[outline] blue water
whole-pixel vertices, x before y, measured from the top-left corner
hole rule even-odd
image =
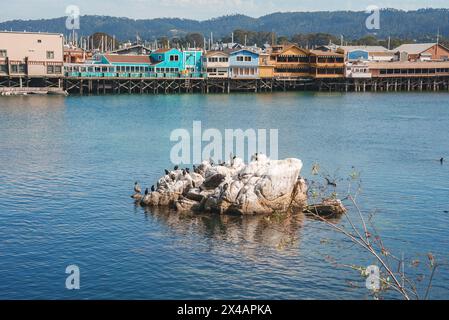
[[[362,194],[359,201],[365,213],[376,211],[375,223],[387,245],[396,254],[425,262],[427,253],[432,252],[441,263],[449,259],[449,202],[449,164],[441,165],[437,160],[443,156],[449,159],[449,95],[445,93],[344,94],[318,93],[138,96],[48,97],[4,97],[0,99],[0,299],[254,299],[370,299],[363,280],[356,271],[331,264],[325,256],[330,255],[342,263],[368,265],[374,261],[322,223],[299,216],[277,223],[269,223],[261,217],[250,218],[182,215],[137,207],[130,198],[134,180],[150,187],[170,163],[170,132],[177,128],[191,129],[193,120],[201,120],[204,128],[231,129],[279,128],[279,157],[299,157],[304,163],[303,175],[310,179],[312,164],[316,161],[330,173],[344,177],[355,167],[362,172]],[[437,272],[431,294],[434,299],[449,298],[449,269],[443,265]],[[81,269],[81,291],[65,290],[65,268],[73,263]],[[407,272],[414,276],[426,270],[417,271],[407,265]],[[391,293],[387,298],[399,298]]]

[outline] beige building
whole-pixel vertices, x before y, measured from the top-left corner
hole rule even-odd
[[[225,52],[221,51],[208,51],[203,57],[203,72],[205,72],[209,78],[227,78],[229,75],[229,69],[230,65],[229,58],[229,54]]]
[[[0,77],[7,75],[12,76],[43,77],[60,77],[63,73],[63,62],[64,58],[63,39],[63,34],[38,33],[26,32],[0,32]]]

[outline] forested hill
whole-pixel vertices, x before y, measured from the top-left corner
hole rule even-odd
[[[242,15],[225,16],[204,21],[172,18],[165,18],[142,20],[103,16],[82,16],[80,35],[89,35],[95,32],[104,32],[115,36],[120,40],[135,39],[137,34],[143,39],[150,40],[165,36],[169,37],[184,36],[188,33],[201,33],[208,36],[212,31],[216,39],[229,34],[234,30],[239,29],[274,32],[281,36],[291,36],[295,34],[318,33],[328,33],[338,36],[343,35],[348,39],[356,39],[374,33],[366,29],[365,20],[370,15],[364,12],[337,11],[335,12],[298,12],[274,13],[258,18],[254,18]],[[449,37],[449,9],[422,9],[415,11],[404,11],[391,9],[381,11],[380,30],[375,30],[374,34],[379,38],[391,37],[413,39],[436,36],[438,28],[443,36]],[[31,31],[66,33],[65,24],[66,18],[56,18],[54,19],[28,20],[14,20],[0,23],[0,30]]]

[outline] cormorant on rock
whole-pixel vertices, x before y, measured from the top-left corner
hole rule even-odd
[[[183,169],[182,172],[183,176],[186,176],[186,170]]]
[[[165,175],[169,175],[170,173],[166,168],[165,171]]]
[[[186,168],[187,175],[188,174],[190,174],[190,168]]]
[[[145,195],[146,197],[149,193],[149,189],[147,187],[145,191]]]
[[[180,168],[179,167],[177,164],[174,168],[174,171],[176,171]]]
[[[445,163],[444,162],[444,158],[441,158],[440,161],[441,164]]]
[[[154,184],[151,188],[151,191],[154,192],[155,192],[155,188]]]
[[[336,182],[331,182],[326,176],[325,180],[326,180],[328,185],[332,186],[337,187],[337,186]]]
[[[140,194],[141,194],[142,191],[140,186],[137,181],[136,183],[135,181],[134,189],[135,193]]]
[[[235,156],[231,159],[236,160],[237,158],[237,156]]]

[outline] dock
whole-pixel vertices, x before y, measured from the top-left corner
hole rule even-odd
[[[319,79],[309,78],[262,78],[239,79],[227,78],[187,78],[183,77],[165,78],[83,77],[70,77],[62,76],[50,78],[30,78],[0,77],[0,95],[54,94],[96,95],[113,94],[169,94],[192,93],[210,94],[217,93],[228,94],[234,92],[250,92],[254,93],[273,92],[300,91],[335,92],[396,92],[403,91],[407,92],[414,91],[449,91],[449,76],[372,78],[364,79],[338,78]]]

